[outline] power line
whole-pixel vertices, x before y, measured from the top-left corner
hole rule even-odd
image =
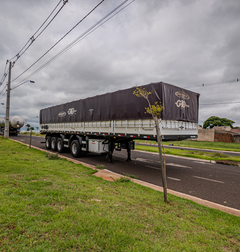
[[[240,103],[240,101],[238,102],[223,102],[215,103],[201,104],[199,105],[215,105],[228,104]]]
[[[16,62],[29,48],[33,43],[44,31],[56,17],[68,1],[69,0],[63,0],[63,5],[61,7],[53,17],[46,25],[41,31],[41,29],[48,20],[52,15],[55,11],[62,1],[62,0],[59,1],[59,2],[47,18],[34,34],[32,36],[19,52],[19,53],[15,54],[17,55],[15,56],[8,61],[13,61],[13,67]],[[34,36],[40,31],[40,32],[35,38]],[[14,61],[12,60],[16,58],[16,60]]]
[[[6,63],[3,76],[2,77],[0,83],[0,87],[2,85],[4,81],[7,76],[8,72],[6,72],[6,69],[9,61],[7,59]]]
[[[130,0],[125,0],[119,5],[111,11],[105,16],[88,29],[82,34],[73,41],[67,46],[58,53],[48,61],[35,71],[24,79],[23,81],[26,81],[24,80],[28,79],[36,74],[44,68],[50,64],[74,46],[79,42],[89,35],[117,14],[128,6],[136,0],[133,0],[129,3],[123,7],[122,6],[127,2]],[[23,84],[22,83],[22,82],[13,87],[12,89],[14,89]],[[120,7],[122,7],[120,10],[116,12]]]
[[[214,85],[229,84],[236,83],[234,82],[239,82],[239,78],[237,78],[237,79],[224,82],[212,83],[208,83],[206,84],[202,83],[204,84],[200,84],[192,86],[184,87],[185,88],[201,87],[202,87]]]
[[[6,73],[6,67],[9,61],[11,61],[16,58],[16,59],[13,63],[12,68],[17,61],[29,48],[33,43],[46,29],[59,13],[68,1],[68,0],[60,0],[56,6],[47,18],[37,30],[23,47],[14,57],[9,60],[7,60],[3,76],[2,77],[0,82],[0,86],[1,86],[8,74],[9,69]],[[52,15],[56,10],[59,5],[63,1],[63,5],[61,7],[53,17],[41,31],[41,29]],[[34,37],[40,30],[40,32],[34,39]]]
[[[0,93],[0,95],[3,93],[7,85],[6,83],[5,85]]]
[[[21,76],[31,68],[38,62],[47,54],[59,43],[71,32],[85,19],[99,6],[105,1],[103,0],[100,2],[89,12],[74,26],[63,36],[51,47],[39,58],[23,72],[14,79],[13,78],[12,82],[19,78]]]

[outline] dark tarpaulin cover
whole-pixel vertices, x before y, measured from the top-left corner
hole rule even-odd
[[[153,118],[150,114],[145,113],[145,107],[148,107],[147,100],[141,97],[136,97],[133,93],[136,87],[131,88],[84,99],[79,100],[51,107],[40,110],[40,124],[52,123],[75,122],[104,121],[109,120],[118,120],[141,119]],[[149,97],[151,104],[155,104],[155,101],[159,101],[165,106],[161,114],[161,118],[164,120],[172,120],[192,122],[198,122],[199,94],[173,85],[161,82],[157,83],[152,83],[143,86],[139,86],[139,88],[143,88],[152,93]]]

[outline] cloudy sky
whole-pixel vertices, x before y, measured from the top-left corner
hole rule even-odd
[[[80,41],[50,64],[45,65],[71,43],[82,35],[124,1],[120,0],[106,0],[43,57],[42,56],[102,0],[69,0],[47,28],[41,34],[36,32],[56,6],[60,3],[54,13],[62,7],[64,1],[54,0],[0,0],[0,78],[1,80],[8,60],[16,61],[12,71],[11,111],[9,115],[20,115],[32,125],[37,126],[39,110],[46,107],[131,87],[162,81],[200,93],[199,125],[203,123],[208,117],[213,116],[225,117],[234,121],[234,126],[240,126],[240,82],[236,82],[240,77],[240,14],[240,0],[142,0],[128,1],[123,5],[124,9]],[[0,118],[5,116],[6,95],[5,94],[7,77],[0,87]],[[20,51],[34,34],[36,39],[26,51]],[[17,61],[14,57],[20,52],[21,56]],[[33,79],[35,83],[25,82]],[[43,58],[34,64],[41,57]]]

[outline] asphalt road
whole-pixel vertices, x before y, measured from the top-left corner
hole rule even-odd
[[[211,163],[200,160],[193,160],[185,158],[166,156],[167,170],[167,184],[169,189],[190,195],[219,204],[240,210],[240,167],[225,165]],[[81,158],[82,161],[93,165],[104,165],[105,169],[121,174],[128,174],[135,175],[138,179],[157,185],[162,186],[160,165],[158,155],[153,153],[148,153],[137,151],[132,151],[132,162],[126,162],[127,153],[124,149],[123,151],[115,151],[113,157],[114,164],[107,163],[106,157],[96,154],[89,154],[85,157]],[[32,145],[40,148],[45,149],[44,138],[40,137],[32,137]],[[20,135],[17,137],[10,137],[13,139],[29,144],[29,136],[24,135]],[[65,156],[72,157],[70,153],[64,153]]]

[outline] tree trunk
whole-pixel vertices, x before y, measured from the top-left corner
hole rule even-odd
[[[168,202],[167,189],[166,171],[166,165],[165,167],[162,153],[161,136],[161,132],[159,126],[159,120],[158,118],[154,118],[156,126],[157,139],[158,143],[159,153],[160,163],[162,174],[162,181],[164,193],[164,200],[166,203]]]

